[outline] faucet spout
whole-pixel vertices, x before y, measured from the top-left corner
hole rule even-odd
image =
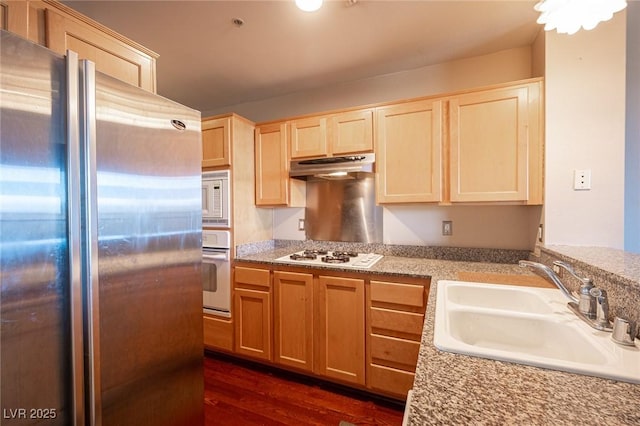
[[[524,260],[519,260],[519,267],[528,267],[532,269],[538,270],[544,273],[551,282],[556,285],[567,298],[571,301],[575,303],[579,303],[579,299],[572,295],[568,289],[564,285],[560,280],[558,276],[552,269],[545,265],[540,263]]]

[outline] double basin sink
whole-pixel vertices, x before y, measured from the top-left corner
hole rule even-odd
[[[559,290],[551,289],[442,280],[438,282],[435,320],[434,343],[437,348],[444,351],[610,379],[633,383],[640,383],[640,351],[637,341],[635,346],[621,346],[610,340],[611,333],[596,330],[588,326],[566,307],[567,300]]]

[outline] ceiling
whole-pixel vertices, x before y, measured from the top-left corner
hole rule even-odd
[[[397,72],[531,44],[540,29],[533,6],[537,1],[519,0],[470,1],[392,0],[327,0],[319,11],[312,13],[299,11],[292,0],[234,1],[144,1],[74,0],[62,2],[67,5],[158,53],[157,68],[157,86],[159,94],[204,112],[218,110],[224,107],[329,85]],[[245,22],[240,26],[233,23],[235,17]]]

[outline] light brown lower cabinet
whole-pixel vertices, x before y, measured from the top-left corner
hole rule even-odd
[[[311,372],[313,368],[313,275],[311,274],[275,271],[273,275],[274,285],[274,332],[275,362],[280,364]]]
[[[235,267],[234,272],[234,308],[233,313],[235,333],[235,344],[234,349],[236,353],[267,361],[272,360],[272,349],[271,345],[272,337],[271,284],[270,271],[265,269]]]
[[[318,357],[318,373],[324,376],[356,384],[365,385],[365,327],[364,280],[358,279],[323,276],[319,276],[316,292],[317,309],[316,328],[318,335],[314,340]]]
[[[246,266],[234,266],[234,352],[239,355],[384,395],[403,400],[413,383],[423,325],[429,279],[395,277],[388,281],[371,279],[369,274],[322,271],[287,268],[283,270],[263,269]]]
[[[203,317],[204,345],[206,348],[226,351],[230,352],[233,351],[233,324],[231,318],[224,318],[206,314],[204,314]]]
[[[364,280],[280,271],[274,271],[274,324],[275,358],[276,363],[308,371],[344,382],[365,385],[365,341]]]
[[[367,331],[368,343],[367,348],[368,388],[393,396],[405,398],[413,384],[424,320],[424,313],[426,306],[428,284],[419,281],[411,282],[397,282],[372,280],[368,288],[367,300],[368,312]]]

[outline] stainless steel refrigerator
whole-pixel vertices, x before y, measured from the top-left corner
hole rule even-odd
[[[188,425],[203,424],[203,360],[201,262],[201,148],[199,112],[96,72],[91,62],[79,61],[73,51],[63,57],[2,30],[1,34],[0,143],[0,345],[2,425],[19,424]]]

